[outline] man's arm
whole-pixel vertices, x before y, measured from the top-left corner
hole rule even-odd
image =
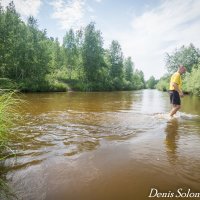
[[[181,97],[183,97],[183,93],[182,90],[180,90],[177,83],[173,82],[173,86],[176,91],[178,92]]]

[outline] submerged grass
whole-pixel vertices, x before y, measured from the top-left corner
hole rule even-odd
[[[0,199],[5,200],[12,200],[16,199],[16,200],[18,199],[16,195],[12,192],[8,185],[6,184],[4,180],[0,179]]]

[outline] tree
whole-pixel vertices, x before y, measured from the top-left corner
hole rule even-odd
[[[0,3],[0,80],[2,88],[16,88],[26,91],[58,91],[66,91],[66,82],[69,87],[81,90],[99,91],[108,90],[139,89],[144,87],[144,80],[143,73],[139,71],[133,72],[133,63],[130,57],[123,62],[124,59],[120,44],[116,41],[112,41],[109,49],[103,49],[103,39],[100,31],[95,29],[95,23],[93,22],[75,32],[72,28],[65,34],[62,47],[57,38],[47,38],[47,30],[39,30],[37,21],[34,17],[29,17],[27,23],[24,23],[15,9],[14,3],[12,1],[5,10]]]
[[[118,78],[118,79],[122,80],[123,76],[123,55],[121,47],[119,43],[118,42],[118,41],[113,40],[110,46],[109,52],[109,56],[110,66],[111,64],[110,69],[110,75],[114,80],[114,78]]]
[[[183,88],[185,92],[188,92],[198,96],[200,96],[200,80],[199,82],[200,78],[200,63],[199,61],[197,68],[193,68],[191,74],[187,73],[186,76],[183,81]]]
[[[21,20],[20,17],[17,12],[16,13],[15,7],[13,2],[12,2],[7,6],[5,12],[1,7],[0,18],[0,31],[1,35],[0,40],[0,71],[3,77],[12,78],[17,79],[19,76],[19,51],[21,47],[22,35],[23,28],[24,24]]]
[[[136,69],[134,75],[133,76],[133,80],[135,87],[135,89],[140,89],[145,88],[144,74],[143,73],[141,70]]]
[[[168,73],[166,74],[160,78],[160,79],[156,85],[156,87],[155,85],[156,89],[163,91],[167,91],[169,88],[170,79],[170,75]]]
[[[131,82],[133,77],[133,70],[134,64],[131,59],[131,57],[127,57],[129,58],[125,59],[124,65],[125,71],[125,78],[126,80]]]
[[[103,51],[104,53],[103,46],[103,40],[100,31],[96,31],[95,29],[95,25],[92,21],[90,24],[86,26],[84,33],[84,36],[82,50],[82,57],[83,69],[85,76],[85,80],[88,82],[98,82],[98,81],[100,77],[101,68],[102,68],[104,62],[103,59]]]
[[[78,52],[76,43],[76,39],[75,34],[73,30],[74,29],[70,29],[66,34],[63,39],[63,45],[66,59],[66,63],[69,75],[69,79],[71,79],[73,69],[74,70],[75,70],[77,57],[78,57]]]
[[[147,88],[154,89],[156,84],[157,84],[158,81],[155,80],[154,76],[151,76],[146,83]]]
[[[43,84],[44,84],[46,75],[49,71],[49,59],[50,61],[49,52],[48,41],[46,35],[46,31],[42,31],[38,30],[37,21],[33,17],[29,17],[28,22],[29,23],[25,26],[25,30],[23,34],[20,38],[21,39],[23,39],[23,42],[20,40],[19,57],[19,62],[17,66],[20,68],[20,75],[17,80],[19,84],[21,89],[26,90],[39,91]]]
[[[188,72],[191,72],[193,66],[197,65],[198,61],[199,63],[200,56],[200,52],[198,48],[195,48],[193,44],[191,44],[187,47],[188,46],[182,46],[180,49],[176,49],[171,55],[167,53],[166,56],[166,66],[169,73],[173,73],[178,70],[177,69],[179,65],[184,65],[187,69]]]
[[[60,45],[59,40],[58,42],[58,38],[52,40],[52,38],[51,38],[48,43],[48,45],[50,53],[50,61],[49,65],[51,72],[55,72],[57,70],[61,70],[64,64],[64,60],[63,49]]]

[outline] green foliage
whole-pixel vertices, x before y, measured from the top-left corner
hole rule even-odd
[[[142,71],[141,70],[137,70],[137,68],[134,74],[133,79],[135,87],[135,89],[140,89],[145,88],[145,84],[144,75]]]
[[[155,76],[151,76],[149,79],[148,81],[147,79],[146,86],[147,88],[151,89],[155,89],[155,87],[158,82],[154,77]]]
[[[51,91],[64,92],[68,90],[69,88],[67,84],[62,80],[61,80],[60,76],[59,78],[57,76],[57,78],[52,74],[50,74],[46,76],[46,81],[42,88],[44,89],[40,91]],[[60,80],[58,79],[60,78]]]
[[[170,76],[167,74],[163,76],[158,82],[155,87],[157,87],[155,88],[162,91],[166,91],[169,90],[169,86]]]
[[[17,84],[15,82],[10,79],[6,78],[0,78],[0,89],[16,89],[17,88]]]
[[[57,38],[47,37],[46,30],[39,30],[36,19],[29,17],[27,24],[22,21],[19,14],[16,12],[13,2],[5,9],[0,9],[0,88],[7,89],[16,88],[22,91],[64,91],[73,89],[77,90],[86,91],[121,90],[140,89],[145,87],[144,77],[142,71],[133,71],[134,65],[130,57],[124,59],[122,50],[118,41],[112,41],[109,50],[103,48],[103,39],[100,30],[96,30],[95,23],[92,22],[85,27],[80,29],[75,32],[73,29],[69,29],[66,33],[63,39],[63,45],[61,46]]]
[[[15,93],[13,92],[8,93],[0,94],[0,160],[4,160],[3,159],[8,156],[7,154],[9,151],[12,155],[13,153],[13,152],[11,148],[10,149],[9,140],[10,136],[9,129],[13,124],[17,117],[16,111],[17,107],[18,104],[22,101],[15,97]],[[4,150],[6,150],[6,154],[5,154]]]
[[[16,108],[18,107],[19,103],[23,102],[17,98],[14,92],[12,92],[8,93],[0,94],[0,158],[1,164],[8,156],[15,155],[15,153],[12,146],[12,134],[9,130],[18,117],[16,113]],[[2,176],[0,178],[0,199],[10,199],[11,197],[15,198],[17,197],[13,193],[9,187],[2,178]],[[0,167],[0,174],[2,175],[2,172]]]
[[[100,74],[101,69],[103,65],[103,39],[100,32],[95,30],[95,24],[93,23],[91,23],[85,28],[84,37],[82,49],[82,56],[83,68],[86,82],[87,81],[92,82],[96,82],[99,80]]]
[[[195,48],[193,44],[191,44],[187,47],[183,46],[179,49],[176,49],[171,55],[167,53],[166,56],[166,66],[169,73],[173,73],[178,70],[177,69],[179,65],[184,65],[187,69],[188,72],[191,72],[193,66],[194,67],[196,66],[200,59],[200,52],[198,48]]]
[[[0,49],[0,67],[1,77],[8,78],[16,82],[20,86],[22,90],[30,89],[31,91],[33,87],[35,91],[40,87],[40,83],[43,83],[46,75],[48,72],[48,62],[49,58],[47,44],[47,39],[45,31],[39,31],[37,27],[37,22],[32,16],[28,20],[28,25],[21,21],[20,16],[16,13],[14,5],[10,4],[5,11],[2,11],[0,15],[1,20],[0,23],[0,29],[3,30],[2,32],[0,44],[1,44]]]
[[[197,69],[196,67],[192,69],[192,70],[191,74],[188,73],[184,79],[183,83],[184,89],[183,87],[184,91],[191,93],[195,95],[200,96],[200,62],[197,66]]]
[[[46,36],[46,32],[44,30],[43,32],[38,30],[36,20],[31,17],[30,17],[28,21],[28,27],[27,32],[28,30],[27,37],[27,46],[26,44],[27,49],[25,55],[26,55],[28,59],[27,60],[26,66],[23,74],[22,81],[25,81],[29,83],[38,83],[38,89],[39,87],[39,83],[43,83],[44,80],[49,71],[48,64],[49,59],[48,45],[48,41]]]
[[[188,85],[190,80],[191,73],[187,72],[186,73],[184,76],[183,78],[182,76],[182,88],[183,92],[188,93],[189,93],[189,89]]]
[[[12,78],[14,77],[16,79],[18,76],[19,53],[21,46],[22,39],[21,38],[24,29],[24,24],[21,20],[18,14],[16,13],[15,8],[13,3],[10,3],[8,7],[7,6],[6,11],[2,10],[0,14],[0,36],[1,34],[0,41],[0,71],[1,77]]]
[[[124,85],[124,90],[133,90],[137,88],[133,85],[133,82],[129,81],[128,82],[125,78],[123,85]]]
[[[69,75],[69,79],[73,78],[72,77],[72,71],[76,69],[76,62],[78,59],[78,51],[77,42],[73,29],[70,29],[68,33],[67,31],[65,37],[64,35],[63,44],[64,50],[66,62],[66,67]]]
[[[113,81],[117,83],[117,87],[119,86],[119,82],[118,84],[117,82],[120,81],[120,83],[123,77],[123,55],[120,44],[119,45],[118,41],[112,41],[109,51],[110,70],[110,76],[114,79]]]
[[[125,71],[125,79],[130,82],[132,81],[133,77],[133,72],[134,64],[131,59],[131,57],[127,57],[129,58],[125,59],[124,65]]]
[[[57,70],[62,70],[62,69],[64,66],[64,59],[65,57],[64,52],[64,48],[59,46],[61,45],[60,44],[57,38],[54,40],[53,38],[47,41],[47,46],[49,54],[49,61],[48,59],[49,65],[49,69],[50,73],[54,73]]]

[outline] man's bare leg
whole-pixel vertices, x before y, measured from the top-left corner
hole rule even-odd
[[[173,107],[171,111],[170,112],[170,117],[174,117],[172,116],[182,107],[179,105],[173,105]]]

